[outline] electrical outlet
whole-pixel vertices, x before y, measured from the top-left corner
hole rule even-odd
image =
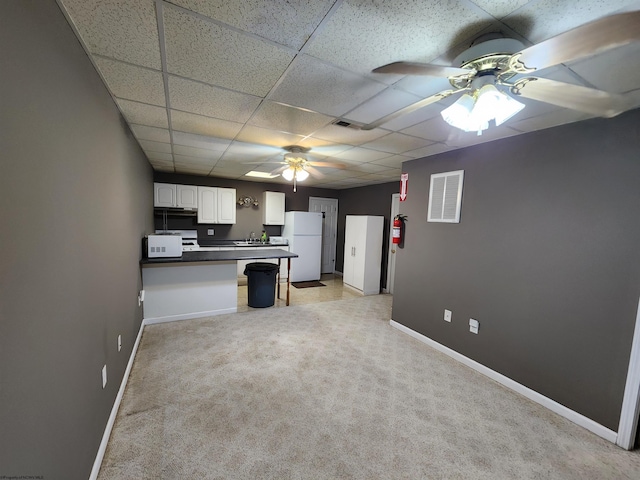
[[[449,310],[445,309],[444,312],[444,320],[447,322],[451,322],[452,320],[452,312]]]
[[[122,343],[121,335],[118,335],[117,345],[118,351],[119,352],[121,351]]]
[[[106,364],[105,364],[102,369],[102,388],[104,389],[107,383],[107,368]]]
[[[475,333],[473,334],[478,334],[479,326],[479,322],[476,320],[471,318],[469,321],[469,328],[470,332]]]
[[[214,234],[214,229],[208,229],[207,232],[208,235],[213,236]]]

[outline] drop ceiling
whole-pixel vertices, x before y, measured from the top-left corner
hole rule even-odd
[[[269,179],[245,177],[249,171],[271,173],[282,159],[284,146],[297,145],[309,148],[309,159],[343,164],[346,168],[321,168],[322,178],[309,177],[304,184],[326,188],[341,189],[400,180],[402,162],[476,144],[587,119],[591,115],[524,98],[525,109],[501,126],[488,129],[480,136],[455,130],[443,121],[439,112],[454,100],[446,99],[397,118],[369,131],[332,124],[339,119],[361,126],[450,87],[446,78],[373,74],[371,69],[399,60],[447,65],[482,34],[495,32],[531,45],[612,13],[640,9],[639,1],[607,0],[495,0],[171,0],[57,0],[155,171],[268,182],[288,183],[280,176]],[[628,108],[637,108],[640,98],[640,46],[639,41],[586,59],[536,72],[538,76],[622,94],[628,99]]]

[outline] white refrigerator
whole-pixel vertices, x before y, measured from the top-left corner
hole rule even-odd
[[[317,212],[291,211],[285,213],[285,220],[282,235],[288,242],[290,252],[298,254],[299,257],[291,259],[290,281],[295,282],[319,280],[321,275],[322,229],[322,213]]]

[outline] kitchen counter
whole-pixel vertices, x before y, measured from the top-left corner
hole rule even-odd
[[[193,251],[183,252],[182,257],[168,257],[146,258],[139,261],[141,265],[180,263],[199,262],[208,262],[231,261],[256,259],[293,258],[298,257],[297,254],[280,249],[250,250],[239,249],[227,251]],[[273,247],[273,245],[262,245],[269,246]]]
[[[289,272],[291,258],[297,258],[297,254],[280,249],[242,249],[219,251],[199,251],[183,252],[182,257],[157,258],[145,258],[140,261],[145,295],[144,302],[144,322],[150,324],[237,312],[237,262],[247,260],[278,259],[278,267],[282,258],[287,258],[287,268]],[[286,306],[290,304],[290,283],[287,276]],[[280,282],[277,281],[277,295],[280,299]]]

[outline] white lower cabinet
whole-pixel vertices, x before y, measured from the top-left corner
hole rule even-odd
[[[346,215],[346,219],[343,276],[343,283],[358,290],[365,295],[380,294],[380,284],[384,217],[378,216]]]
[[[211,224],[236,224],[236,190],[231,188],[209,187],[197,186],[198,196],[198,223]]]

